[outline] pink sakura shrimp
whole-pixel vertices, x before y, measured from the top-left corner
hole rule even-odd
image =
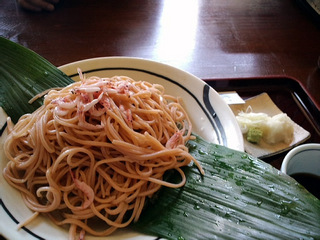
[[[93,92],[95,93],[89,93],[76,91],[76,93],[80,93],[78,96],[78,109],[79,125],[88,129],[93,130],[104,128],[100,125],[94,125],[87,122],[85,118],[85,112],[89,111],[91,115],[97,116],[101,116],[105,111],[102,109],[96,109],[97,104],[103,99],[104,95],[103,91]]]
[[[85,231],[83,228],[80,232],[79,236],[79,240],[84,240],[85,238]]]
[[[120,111],[124,114],[125,118],[125,120],[130,128],[131,126],[132,128],[132,123],[133,121],[131,109],[125,109],[123,105],[120,105],[119,107]]]
[[[181,143],[182,143],[182,134],[179,130],[178,132],[174,133],[167,142],[166,144],[166,148],[172,149],[176,147]]]
[[[101,92],[101,93],[98,97],[93,99],[89,102],[85,104],[84,105],[84,111],[87,111],[95,106],[101,99],[103,95],[103,92]]]
[[[76,106],[76,102],[71,99],[69,98],[71,97],[65,96],[67,97],[60,98],[53,100],[52,101],[53,104],[57,104],[59,107],[60,108],[67,109],[71,109],[75,107]]]
[[[128,84],[124,83],[122,83],[118,85],[117,88],[118,93],[127,94],[128,94],[129,88]]]
[[[78,98],[82,101],[81,102],[85,104],[85,103],[89,103],[90,101],[90,97],[88,93],[84,92],[78,91],[78,89],[75,89],[75,93],[78,94]]]
[[[106,111],[106,110],[102,104],[101,105],[101,101],[100,100],[99,104],[98,104],[94,107],[90,108],[89,111],[92,116],[99,117],[105,113]]]
[[[78,95],[77,98],[79,125],[88,129],[93,130],[100,129],[104,127],[101,125],[93,125],[86,121],[85,113],[88,112],[93,116],[97,116],[98,117],[105,113],[108,109],[111,110],[111,104],[109,94],[118,94],[116,93],[124,94],[129,96],[129,88],[131,85],[126,82],[121,82],[116,84],[111,81],[106,81],[106,79],[101,80],[94,79],[87,84],[80,70],[79,71],[79,76],[82,81],[82,85],[74,89],[74,93]],[[132,123],[133,119],[132,117],[132,113],[130,109],[124,109],[124,106],[120,105],[119,107],[122,114],[129,127],[132,127]]]
[[[84,106],[80,106],[79,108],[78,106],[78,112],[77,112],[79,120],[79,126],[82,127],[83,127],[89,130],[98,130],[103,128],[103,126],[101,125],[97,125],[91,124],[86,121],[85,116]]]
[[[77,71],[80,79],[83,84],[85,81],[84,74],[83,76],[82,72],[80,68],[77,68]]]
[[[68,97],[62,97],[64,98],[59,98],[51,101],[52,104],[56,105],[55,109],[55,113],[59,116],[64,116],[68,114],[69,110],[75,107],[76,106],[76,102],[72,100]]]
[[[71,176],[74,182],[76,187],[83,192],[86,197],[85,202],[84,200],[82,207],[81,205],[81,209],[85,209],[89,207],[93,202],[94,198],[94,193],[93,189],[84,182],[80,181],[79,179],[75,178],[73,173],[71,169],[69,169]]]
[[[79,87],[75,89],[76,93],[80,92],[85,93],[93,93],[99,91],[100,91],[100,87],[98,86],[92,86],[88,85],[84,87]]]
[[[103,95],[102,100],[101,98],[100,104],[105,108],[110,110],[111,109],[111,105],[109,97],[105,95]]]

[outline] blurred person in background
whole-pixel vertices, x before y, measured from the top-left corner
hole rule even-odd
[[[55,7],[55,3],[56,4],[60,1],[58,0],[18,0],[18,4],[23,8],[27,10],[40,12],[41,11],[54,11]]]

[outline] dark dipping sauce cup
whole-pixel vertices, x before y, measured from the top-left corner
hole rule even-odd
[[[281,167],[281,171],[286,174],[294,178],[302,185],[311,193],[319,199],[320,199],[320,144],[312,143],[308,144],[304,144],[294,148],[290,151],[288,153],[285,157],[282,163]]]

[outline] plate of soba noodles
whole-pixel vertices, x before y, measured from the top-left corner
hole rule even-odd
[[[189,154],[186,144],[196,133],[207,141],[243,152],[243,137],[232,111],[216,91],[203,81],[190,73],[165,64],[145,59],[122,57],[103,57],[77,61],[58,68],[76,82],[63,88],[51,89],[44,97],[43,106],[32,113],[22,116],[17,123],[13,124],[4,112],[0,112],[1,140],[0,166],[2,171],[0,175],[0,232],[6,239],[93,239],[160,239],[159,237],[143,235],[130,229],[131,224],[138,221],[147,199],[152,197],[161,187],[176,188],[182,187],[186,181],[186,176],[182,168],[194,164],[202,174],[204,170],[194,157]],[[168,182],[162,177],[170,168],[180,174],[182,180],[177,183]]]

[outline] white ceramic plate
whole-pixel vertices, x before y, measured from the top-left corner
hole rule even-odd
[[[60,69],[75,80],[79,79],[76,68],[80,68],[86,76],[90,76],[111,77],[115,75],[125,75],[137,80],[144,80],[149,82],[162,84],[165,88],[168,94],[181,97],[193,124],[193,131],[209,141],[234,149],[244,151],[242,135],[235,118],[230,108],[222,99],[216,91],[211,88],[202,80],[188,73],[168,65],[148,60],[134,58],[118,57],[108,57],[104,58],[97,58],[80,61],[61,66]],[[38,216],[33,222],[18,231],[16,229],[18,223],[27,219],[32,213],[24,204],[19,192],[8,185],[0,173],[0,232],[9,239],[46,239],[63,240],[68,238],[68,231],[56,226],[48,219],[42,216]],[[109,237],[100,238],[87,235],[85,239],[141,239],[146,240],[159,239],[155,237],[145,236],[125,230],[121,230]],[[7,162],[2,151],[2,144],[6,136],[5,132],[1,135],[0,162],[0,168],[3,169]],[[0,127],[5,120],[4,114],[0,112]]]

